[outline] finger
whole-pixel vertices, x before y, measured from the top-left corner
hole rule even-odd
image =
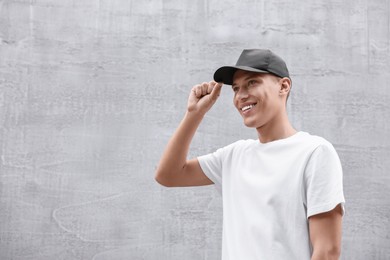
[[[199,98],[202,96],[201,86],[200,85],[196,85],[194,88],[195,95],[198,99]]]
[[[219,96],[221,91],[221,89],[223,85],[223,83],[217,83],[214,87],[210,95],[210,97],[212,100],[216,100]]]
[[[209,94],[208,93],[207,91],[208,89],[209,84],[207,82],[203,82],[201,86],[202,92],[202,96]]]
[[[208,85],[207,94],[208,92],[208,94],[212,92],[212,90],[217,83],[214,81],[210,81]]]

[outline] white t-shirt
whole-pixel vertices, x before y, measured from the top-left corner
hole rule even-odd
[[[262,143],[258,140],[241,140],[220,149],[213,153],[198,157],[200,165],[205,174],[212,180],[223,198],[223,227],[222,260],[269,260],[286,259],[309,260],[312,252],[309,236],[308,217],[331,210],[341,203],[344,213],[344,201],[342,178],[342,170],[339,158],[333,146],[323,138],[311,135],[305,132],[298,132],[292,136],[267,143]]]

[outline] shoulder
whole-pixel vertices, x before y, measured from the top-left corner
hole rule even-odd
[[[309,155],[310,159],[310,161],[322,161],[325,163],[329,163],[333,161],[339,163],[340,160],[338,154],[336,150],[331,142],[322,137],[305,133],[304,140],[303,142],[307,144],[310,148],[309,150],[311,151]]]
[[[234,150],[241,149],[249,147],[251,147],[257,143],[257,140],[251,139],[243,139],[234,142],[219,149],[228,150]]]
[[[314,150],[320,147],[331,148],[333,148],[333,146],[329,141],[322,137],[315,135],[310,134],[306,132],[302,132],[300,140],[301,142],[306,143],[306,144],[311,146]]]
[[[246,139],[244,140],[240,140],[236,141],[217,150],[216,153],[227,155],[232,155],[240,153],[255,146],[258,140],[250,139]]]
[[[322,137],[315,135],[310,134],[306,132],[301,132],[298,142],[297,146],[300,147],[301,151],[306,154],[306,155],[309,160],[320,159],[326,160],[332,158],[332,160],[336,159],[339,160],[337,152],[332,143],[326,139]]]

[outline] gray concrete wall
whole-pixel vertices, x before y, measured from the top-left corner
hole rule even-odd
[[[390,99],[390,22],[390,2],[385,0],[277,1],[236,0],[162,1],[90,0],[76,1],[24,0],[12,1],[2,0],[0,7],[0,259],[77,259],[218,260],[221,252],[221,199],[213,187],[169,189],[161,187],[154,181],[154,171],[164,146],[184,114],[188,92],[193,84],[210,80],[215,69],[221,65],[234,63],[243,48],[271,48],[287,60],[294,83],[288,109],[295,128],[328,138],[335,146],[343,162],[347,214],[344,219],[342,260],[390,259],[390,143],[389,139]],[[254,130],[245,128],[231,101],[231,88],[225,87],[219,101],[205,119],[193,142],[191,156],[207,153],[241,138],[256,137]]]

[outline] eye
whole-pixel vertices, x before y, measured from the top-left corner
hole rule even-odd
[[[248,82],[248,86],[252,86],[256,84],[256,81],[254,80],[249,80]]]
[[[232,87],[232,89],[234,93],[238,92],[239,88],[236,86],[234,87]]]

